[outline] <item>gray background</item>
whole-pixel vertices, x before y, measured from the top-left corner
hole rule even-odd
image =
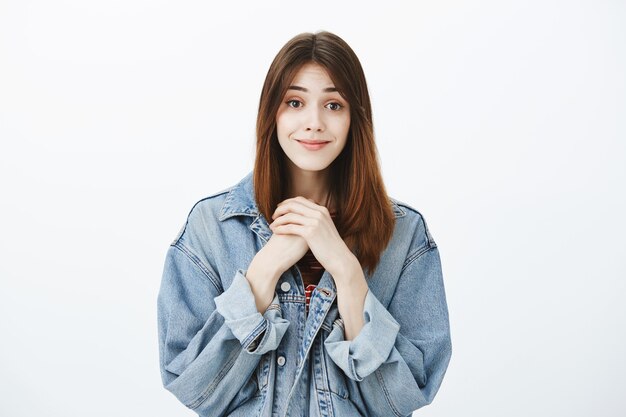
[[[344,38],[360,57],[369,83],[384,178],[390,194],[422,211],[440,248],[452,327],[453,356],[436,401],[414,414],[426,416],[625,416],[625,287],[626,71],[626,4],[618,1],[514,1],[328,2],[234,2],[228,5],[197,1],[6,1],[0,1],[0,188],[2,195],[0,223],[0,368],[1,416],[194,416],[162,387],[158,367],[156,298],[166,251],[196,200],[234,184],[253,167],[255,120],[261,86],[271,60],[285,42],[299,32],[327,29]]]

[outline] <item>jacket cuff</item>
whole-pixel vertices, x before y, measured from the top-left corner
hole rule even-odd
[[[341,320],[336,320],[330,333],[324,343],[326,351],[336,365],[341,368],[350,379],[357,381],[361,381],[381,366],[390,355],[396,340],[400,325],[369,289],[364,302],[364,325],[357,336],[351,341],[346,341]]]
[[[225,323],[244,348],[250,353],[260,355],[277,348],[289,325],[289,321],[282,318],[278,297],[276,293],[272,302],[263,315],[258,312],[254,295],[245,274],[247,270],[238,269],[231,285],[221,294],[214,299],[218,313],[225,319]]]

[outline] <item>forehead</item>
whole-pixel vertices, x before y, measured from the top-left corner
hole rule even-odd
[[[323,87],[329,87],[334,86],[333,82],[325,68],[315,63],[307,63],[302,66],[298,71],[295,76],[291,84],[304,85],[313,83],[318,84],[323,84]]]

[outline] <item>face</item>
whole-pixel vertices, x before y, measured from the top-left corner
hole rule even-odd
[[[339,94],[325,69],[317,64],[308,63],[301,68],[294,78],[278,110],[276,118],[278,140],[281,147],[291,162],[292,167],[308,171],[320,171],[326,169],[342,151],[346,143],[350,124],[350,111],[348,102]],[[322,141],[326,144],[307,145],[313,141]]]

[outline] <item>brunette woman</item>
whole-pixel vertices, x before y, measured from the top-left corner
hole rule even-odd
[[[325,32],[300,34],[287,42],[272,61],[261,93],[256,132],[256,156],[254,168],[236,184],[197,201],[168,250],[158,300],[160,364],[164,387],[200,416],[382,416],[408,416],[417,409],[432,402],[440,386],[451,357],[450,327],[439,252],[423,216],[413,207],[387,195],[380,170],[374,137],[370,99],[363,70],[353,50],[339,36]],[[419,184],[418,170],[415,175],[412,182]]]

